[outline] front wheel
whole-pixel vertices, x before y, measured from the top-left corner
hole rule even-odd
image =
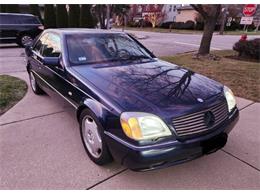
[[[107,164],[112,161],[112,158],[110,154],[107,146],[104,139],[103,127],[102,126],[98,119],[93,112],[88,109],[86,109],[81,112],[80,119],[80,128],[82,141],[87,154],[88,154],[89,158],[95,163],[99,165],[102,165]]]
[[[44,94],[43,90],[40,88],[35,78],[35,76],[32,71],[29,71],[29,73],[30,85],[33,92],[38,95],[43,94]]]

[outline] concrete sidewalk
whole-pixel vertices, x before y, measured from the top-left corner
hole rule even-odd
[[[69,107],[65,106],[46,95],[42,96],[37,96],[33,94],[30,87],[25,97],[16,105],[0,117],[0,189],[260,189],[260,155],[259,151],[260,145],[260,133],[259,129],[260,113],[260,104],[241,98],[237,98],[238,104],[240,111],[240,119],[237,125],[230,134],[228,143],[223,149],[213,154],[183,164],[160,170],[148,172],[134,172],[116,163],[112,163],[104,167],[100,167],[92,163],[85,153],[80,137],[78,124],[73,110]],[[5,49],[5,56],[0,49],[0,74],[7,73],[25,80],[28,82],[28,76],[25,70],[25,65],[22,56],[17,57],[22,50],[17,48]]]

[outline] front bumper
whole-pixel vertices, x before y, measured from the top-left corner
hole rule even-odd
[[[222,126],[215,131],[209,134],[191,139],[183,141],[173,140],[175,141],[145,146],[135,146],[123,141],[105,131],[108,145],[111,153],[115,160],[119,161],[122,164],[133,170],[138,171],[143,171],[162,168],[182,163],[216,151],[221,148],[225,145],[227,140],[228,134],[233,128],[237,122],[239,118],[239,112],[237,108],[225,122]]]

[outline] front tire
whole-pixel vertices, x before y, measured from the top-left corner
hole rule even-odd
[[[29,73],[30,85],[33,92],[38,95],[44,94],[43,90],[40,88],[35,78],[35,76],[33,72],[31,71],[29,71]]]
[[[86,152],[91,160],[98,165],[104,165],[110,163],[112,160],[112,158],[104,139],[104,130],[101,124],[98,119],[93,112],[88,109],[86,109],[81,112],[79,120],[80,124],[80,130],[81,134],[82,142],[86,151]]]

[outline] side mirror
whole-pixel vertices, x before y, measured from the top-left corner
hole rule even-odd
[[[60,58],[58,57],[43,57],[42,62],[44,65],[47,65],[60,66]]]
[[[27,56],[31,56],[32,54],[32,46],[26,46],[25,48],[25,52]]]

